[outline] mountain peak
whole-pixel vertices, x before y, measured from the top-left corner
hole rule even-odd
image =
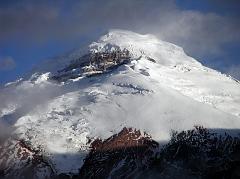
[[[89,44],[90,45],[80,47],[79,49],[65,55],[55,58],[46,61],[35,68],[31,73],[42,72],[56,72],[70,64],[71,62],[81,58],[82,56],[90,54],[101,53],[107,53],[117,51],[121,51],[128,50],[132,59],[148,58],[152,59],[157,63],[161,65],[170,66],[181,64],[186,64],[196,66],[202,66],[199,62],[185,54],[184,50],[180,47],[171,43],[163,41],[159,39],[153,35],[149,34],[141,34],[130,31],[117,29],[112,29],[106,34],[102,36],[97,40]]]
[[[97,158],[101,163],[106,155],[105,165],[115,157],[115,151],[120,153],[116,156],[121,159],[111,164],[108,171],[115,172],[126,167],[130,168],[136,165],[120,165],[124,163],[129,164],[133,156],[138,160],[139,158],[138,151],[152,151],[155,147],[145,147],[145,143],[149,146],[153,141],[143,137],[138,130],[151,135],[153,140],[164,143],[170,140],[172,131],[190,130],[195,126],[202,126],[220,133],[230,130],[232,136],[237,136],[240,126],[240,87],[239,83],[218,72],[203,66],[195,60],[185,54],[182,48],[167,42],[158,39],[152,35],[143,35],[132,32],[119,30],[112,30],[107,34],[103,36],[97,41],[63,57],[56,58],[49,63],[43,65],[44,71],[35,71],[30,78],[21,79],[0,89],[0,121],[5,121],[15,129],[10,137],[6,139],[5,151],[0,149],[0,163],[8,164],[0,173],[15,175],[16,167],[36,167],[36,175],[42,172],[41,176],[65,174],[76,175],[83,166],[83,173],[89,172],[87,162],[101,169],[101,165],[94,165]],[[132,137],[132,141],[128,141],[129,147],[121,142]],[[32,158],[33,164],[36,160],[37,165],[29,165],[29,158]],[[145,161],[151,158],[151,154],[139,161]],[[112,147],[114,143],[116,150],[104,150]],[[137,144],[137,153],[133,149]],[[139,145],[142,140],[144,146]],[[99,142],[98,137],[104,141]],[[4,155],[10,160],[6,161]],[[91,150],[93,146],[96,150]],[[13,152],[8,154],[8,150]],[[113,170],[112,166],[116,166]]]
[[[146,56],[152,58],[158,63],[164,65],[173,65],[185,63],[197,63],[197,61],[190,57],[185,54],[182,48],[173,44],[163,41],[159,39],[153,35],[149,34],[140,34],[133,32],[124,30],[114,29],[115,30],[110,30],[107,34],[102,36],[97,42],[94,42],[89,45],[90,52],[107,52],[116,50],[120,49],[121,50],[125,49],[129,50],[131,55],[135,58],[138,58],[142,56]]]

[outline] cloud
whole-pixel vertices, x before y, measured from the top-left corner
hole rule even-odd
[[[1,120],[0,121],[0,145],[6,140],[9,138],[14,129],[8,124]]]
[[[152,33],[164,40],[172,42],[183,47],[189,54],[197,56],[202,56],[206,54],[218,54],[224,51],[222,46],[233,41],[240,41],[240,23],[238,17],[224,16],[214,13],[202,13],[198,11],[191,11],[179,9],[173,0],[151,0],[147,1],[143,0],[94,0],[72,1],[67,4],[61,0],[54,3],[49,1],[39,1],[38,3],[31,1],[24,0],[2,6],[0,10],[0,40],[5,41],[12,38],[22,37],[26,41],[43,42],[53,40],[61,40],[63,41],[76,39],[82,37],[87,37],[96,36],[112,28],[118,28],[136,31],[142,33]],[[223,0],[219,5],[214,0],[209,3],[217,7],[225,7]],[[234,0],[231,0],[231,6],[236,5]]]
[[[34,40],[43,38],[48,36],[52,33],[51,29],[56,29],[59,27],[56,27],[58,19],[58,9],[52,6],[48,6],[48,4],[26,1],[22,1],[13,3],[13,5],[3,6],[0,10],[0,27],[1,25],[0,34],[0,39],[4,40],[8,40],[10,38],[15,38],[22,35],[28,40]]]
[[[213,13],[209,13],[205,14],[199,12],[193,11],[184,11],[175,14],[173,18],[176,19],[164,24],[159,33],[159,36],[168,41],[181,45],[187,51],[195,54],[200,56],[203,54],[221,54],[222,49],[222,45],[235,41],[240,41],[240,34],[238,30],[240,28],[240,24],[237,20],[226,17],[223,17]]]
[[[0,57],[0,71],[6,71],[14,69],[16,65],[14,59],[12,57],[8,56],[6,57]]]

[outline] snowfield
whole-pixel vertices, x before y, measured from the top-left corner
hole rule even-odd
[[[44,154],[48,157],[57,173],[62,173],[66,172],[77,173],[89,149],[89,139],[100,137],[106,138],[118,132],[124,127],[133,127],[149,133],[156,140],[160,142],[169,140],[172,130],[178,131],[192,129],[196,124],[213,129],[240,129],[240,83],[225,75],[204,66],[194,59],[186,55],[181,47],[162,41],[151,35],[142,35],[132,32],[120,30],[111,30],[109,33],[90,45],[57,60],[42,64],[39,68],[35,68],[30,78],[25,78],[7,85],[0,90],[0,118],[16,128],[14,133],[17,138],[29,141],[34,148],[41,147]],[[66,65],[87,53],[108,52],[128,49],[131,56],[131,62],[120,66],[110,72],[95,76],[72,79],[60,83],[49,79]],[[64,59],[61,64],[60,59]]]

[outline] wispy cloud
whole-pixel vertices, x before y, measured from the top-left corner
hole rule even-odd
[[[31,1],[23,0],[12,4],[3,6],[0,10],[0,38],[2,41],[17,37],[22,37],[26,41],[33,41],[37,42],[48,41],[52,39],[65,40],[74,39],[88,35],[102,33],[111,28],[119,28],[131,30],[143,33],[153,33],[164,40],[172,42],[184,47],[187,52],[200,56],[207,54],[214,54],[224,52],[222,46],[226,43],[240,41],[240,25],[239,18],[235,16],[225,16],[214,13],[204,13],[197,11],[190,11],[179,9],[173,0],[151,0],[147,1],[143,0],[118,0],[114,1],[110,0],[72,1],[68,4],[61,0],[54,3],[49,1],[39,1],[38,3]],[[222,0],[220,4],[213,0],[209,3],[213,6],[223,7],[226,6]],[[236,6],[236,1],[231,0],[230,6]]]

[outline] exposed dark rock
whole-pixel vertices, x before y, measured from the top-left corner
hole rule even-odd
[[[154,63],[156,63],[156,62],[153,58],[147,57],[148,60]]]
[[[130,62],[130,58],[131,58],[128,50],[124,49],[125,50],[119,50],[110,52],[106,52],[90,53],[83,56],[71,62],[68,66],[63,69],[58,71],[58,74],[55,75],[51,77],[52,80],[61,81],[65,81],[69,79],[74,79],[83,75],[83,74],[88,77],[94,76],[97,75],[108,72],[113,70],[121,65],[125,64]]]
[[[134,176],[137,172],[142,170],[146,170],[153,157],[154,157],[155,151],[158,147],[158,143],[152,140],[150,136],[146,134],[142,135],[140,131],[130,128],[124,128],[121,132],[105,140],[98,139],[93,142],[91,151],[86,159],[84,164],[82,168],[80,169],[79,178],[109,178],[107,177],[116,178],[130,178]]]
[[[201,127],[196,127],[195,129],[181,132],[174,132],[170,141],[161,149],[159,149],[159,144],[153,140],[149,135],[138,130],[130,128],[123,128],[123,130],[107,139],[106,140],[98,139],[91,141],[91,149],[83,165],[79,170],[78,174],[65,173],[57,174],[51,166],[49,162],[43,155],[40,149],[33,149],[31,145],[25,141],[21,140],[6,143],[0,147],[0,178],[39,178],[40,175],[43,178],[65,179],[86,178],[140,178],[144,179],[151,178],[178,178],[191,179],[195,178],[210,179],[236,179],[240,178],[240,137],[232,137],[227,134],[221,136]]]
[[[26,141],[22,140],[17,141],[13,140],[9,140],[4,144],[5,145],[0,147],[0,168],[1,172],[0,176],[9,179],[14,179],[21,178],[25,179],[32,178],[37,178],[42,175],[42,178],[50,179],[54,175],[54,171],[49,163],[40,152],[40,151],[32,148]]]
[[[209,132],[207,129],[201,127],[197,127],[193,130],[183,131],[179,133],[175,132],[172,137],[171,141],[158,153],[158,158],[156,158],[146,175],[151,176],[150,174],[155,173],[161,173],[165,175],[165,177],[172,175],[167,171],[171,167],[171,171],[177,170],[188,171],[187,175],[194,178],[219,179],[231,179],[240,178],[240,139],[236,137],[232,137],[226,134],[224,136],[220,136],[214,133]]]

